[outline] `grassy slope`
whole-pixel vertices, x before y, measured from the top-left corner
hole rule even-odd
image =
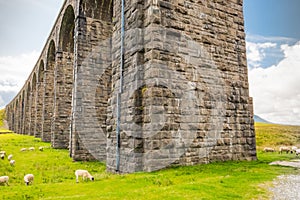
[[[280,146],[285,145],[289,146],[296,145],[300,145],[300,127],[298,126],[287,126],[272,124],[257,123],[255,124],[256,134],[256,138],[258,149],[260,149],[266,147],[266,146],[278,148]]]
[[[3,125],[3,122],[5,118],[5,109],[1,109],[0,112],[0,127],[4,126]]]
[[[11,131],[6,129],[5,129],[4,125],[5,115],[5,109],[1,109],[0,112],[0,134],[3,133],[11,133]]]
[[[10,186],[4,186],[0,187],[0,199],[116,199],[224,199],[256,199],[260,198],[268,199],[268,193],[266,188],[275,177],[280,174],[293,173],[298,172],[292,168],[273,166],[268,165],[268,162],[275,160],[293,159],[295,155],[280,155],[277,153],[264,153],[258,151],[259,160],[252,162],[236,162],[214,163],[206,165],[191,166],[185,167],[176,167],[151,173],[138,173],[126,175],[118,175],[110,174],[105,171],[105,164],[97,162],[74,162],[69,158],[67,150],[55,150],[50,148],[50,144],[41,142],[40,140],[32,137],[13,134],[0,134],[0,150],[6,150],[8,154],[12,153],[16,162],[16,167],[10,167],[7,160],[0,160],[0,176],[5,175],[10,176]],[[294,128],[277,126],[257,124],[257,143],[262,145],[257,148],[265,145],[269,145],[269,141],[262,143],[259,138],[265,135],[269,135],[268,131],[272,130],[273,138],[281,138],[280,134],[282,130],[286,130],[286,133],[293,134]],[[95,182],[86,181],[75,184],[74,170],[79,168],[89,170],[95,177]],[[33,173],[36,177],[33,185],[26,187],[22,180],[25,173]],[[48,147],[42,152],[37,151],[29,152],[20,152],[20,148],[32,146],[37,147],[42,146]],[[297,134],[289,142],[297,141]]]

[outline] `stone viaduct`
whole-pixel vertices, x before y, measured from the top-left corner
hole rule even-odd
[[[201,163],[207,163],[218,160],[256,160],[256,150],[252,100],[249,95],[242,0],[128,0],[108,0],[65,0],[52,30],[37,62],[23,87],[13,100],[6,107],[7,119],[10,129],[17,133],[31,135],[51,143],[53,148],[69,148],[71,157],[75,160],[98,160],[106,162],[107,170],[128,173],[138,171],[152,171],[172,165],[189,165]]]

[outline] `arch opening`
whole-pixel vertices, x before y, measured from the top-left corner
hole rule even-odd
[[[97,19],[109,22],[112,22],[113,10],[113,0],[81,0],[80,2],[79,11],[80,15],[86,17]]]

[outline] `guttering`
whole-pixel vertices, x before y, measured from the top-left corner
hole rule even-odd
[[[120,73],[119,81],[120,81],[118,94],[117,95],[117,118],[116,137],[117,142],[116,147],[116,172],[119,172],[120,168],[120,145],[121,147],[120,140],[120,134],[121,114],[121,96],[123,92],[123,79],[124,59],[124,49],[125,29],[125,8],[124,10],[125,4],[125,0],[121,0],[121,36],[120,63],[119,73]]]

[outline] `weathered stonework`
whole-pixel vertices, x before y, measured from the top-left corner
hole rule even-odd
[[[252,100],[249,96],[242,0],[203,0],[199,1],[187,0],[143,0],[125,1],[125,14],[124,55],[121,54],[121,0],[66,0],[37,63],[21,91],[6,108],[9,127],[16,132],[33,135],[51,143],[54,148],[69,148],[73,160],[98,160],[106,162],[108,171],[118,170],[123,173],[157,170],[172,165],[189,165],[229,160],[256,160],[256,151]],[[118,101],[120,96],[120,144],[116,136]],[[122,55],[124,59],[123,71],[120,75],[120,63]],[[123,78],[122,92],[119,96],[121,74]]]

